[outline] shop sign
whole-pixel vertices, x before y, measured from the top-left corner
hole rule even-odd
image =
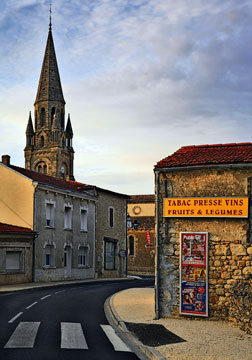
[[[203,316],[208,316],[208,233],[202,232],[203,233],[195,232],[181,232],[180,251],[180,314],[186,315]]]
[[[248,198],[219,198],[213,197],[215,198],[164,198],[164,217],[209,217],[232,218],[248,218]]]

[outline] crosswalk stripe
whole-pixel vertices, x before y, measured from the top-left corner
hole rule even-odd
[[[62,322],[61,325],[61,348],[66,349],[88,349],[88,347],[83,333],[82,328],[80,323],[70,323]]]
[[[115,351],[132,352],[129,348],[119,337],[115,332],[113,328],[109,325],[100,325],[103,330],[108,338],[112,344],[115,350]]]
[[[20,322],[14,332],[5,346],[5,348],[32,348],[34,345],[35,340],[38,329],[40,325],[40,322]]]

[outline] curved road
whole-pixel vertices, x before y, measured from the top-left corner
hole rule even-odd
[[[153,277],[146,277],[141,280],[123,281],[106,281],[66,285],[21,291],[5,294],[0,294],[0,359],[9,360],[23,359],[28,360],[70,360],[86,359],[91,360],[138,359],[136,355],[130,352],[126,345],[119,340],[108,323],[104,313],[104,301],[111,295],[119,291],[133,287],[144,287],[153,285]]]

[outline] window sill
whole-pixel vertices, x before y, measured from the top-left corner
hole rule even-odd
[[[89,230],[85,230],[81,229],[80,232],[83,233],[87,233],[88,231]]]
[[[72,228],[64,228],[64,231],[72,231]]]
[[[92,268],[90,266],[86,265],[78,265],[78,268],[81,269],[87,269]]]
[[[52,266],[48,265],[50,266],[44,265],[43,268],[45,270],[56,269],[56,266]]]
[[[45,226],[46,229],[55,229],[55,227],[53,226]]]

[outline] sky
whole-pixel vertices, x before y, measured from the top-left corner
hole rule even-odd
[[[252,0],[171,0],[52,0],[52,31],[66,107],[66,114],[70,113],[74,135],[73,146],[75,151],[74,174],[76,180],[125,194],[154,194],[154,164],[186,145],[252,142]],[[34,114],[34,105],[48,32],[50,0],[0,0],[0,155],[10,154],[12,164],[24,167],[25,132],[30,110]]]

